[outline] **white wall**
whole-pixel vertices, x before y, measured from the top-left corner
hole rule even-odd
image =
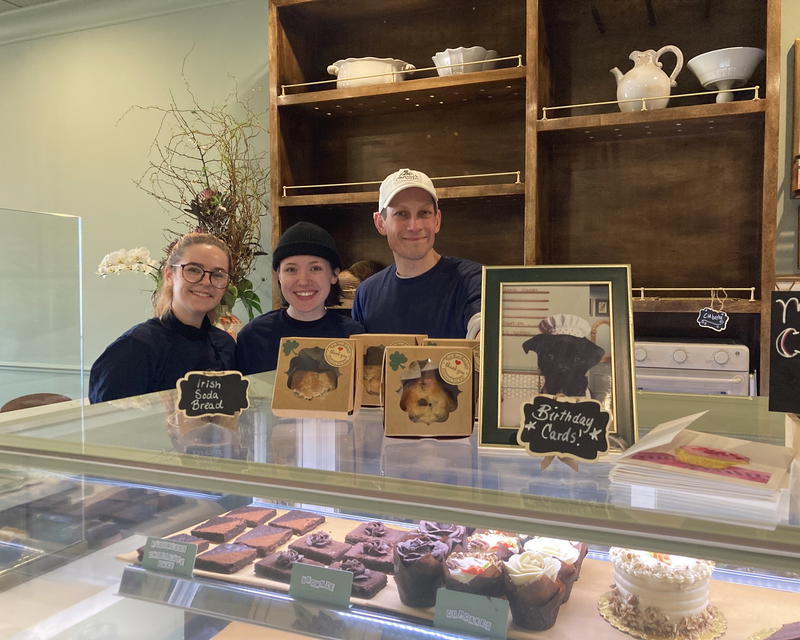
[[[172,219],[177,212],[165,209],[132,183],[147,167],[150,148],[160,121],[156,112],[134,111],[119,119],[133,105],[168,105],[171,90],[179,104],[187,104],[180,70],[186,56],[185,75],[202,105],[223,101],[237,83],[241,93],[252,94],[258,107],[267,109],[267,0],[64,0],[53,4],[0,14],[0,208],[71,213],[83,217],[84,249],[84,330],[87,367],[104,347],[127,328],[151,315],[149,296],[150,280],[142,274],[126,273],[106,279],[93,275],[102,256],[115,249],[145,246],[158,256],[165,243],[162,228],[183,229]],[[262,259],[253,280],[268,307],[271,281],[268,261]],[[264,244],[269,246],[269,233],[264,234]],[[263,229],[268,232],[269,222],[265,219]]]

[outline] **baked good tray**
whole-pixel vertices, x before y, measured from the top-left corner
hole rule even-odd
[[[575,583],[569,601],[561,606],[555,625],[546,631],[528,631],[515,626],[509,617],[508,638],[523,640],[545,638],[549,640],[571,640],[577,637],[591,637],[596,640],[618,640],[631,637],[609,625],[598,613],[598,600],[608,592],[612,582],[611,566],[608,562],[587,557],[583,562],[579,580]],[[717,580],[711,580],[711,602],[719,608],[727,620],[728,631],[721,638],[745,638],[763,629],[766,621],[775,626],[795,621],[800,607],[800,593],[782,591]],[[393,576],[389,574],[387,586],[370,599],[351,597],[350,602],[355,608],[393,614],[429,625],[434,617],[434,608],[414,608],[404,605],[400,600]],[[290,584],[256,576],[251,563],[233,574],[224,574],[194,569],[194,576],[287,594]],[[311,531],[328,531],[334,540],[342,541],[361,521],[330,516],[326,514],[326,521]],[[138,564],[137,549],[118,555],[118,559],[131,564]],[[293,534],[289,540],[278,547],[280,551],[301,537]],[[201,523],[174,532],[163,537],[189,532]],[[292,627],[292,620],[282,620],[288,629]],[[278,509],[275,518],[288,511]],[[399,528],[396,523],[392,522],[388,526]],[[209,550],[218,545],[210,543]],[[269,623],[278,622],[271,617]]]

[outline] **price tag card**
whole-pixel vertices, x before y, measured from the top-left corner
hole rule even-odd
[[[290,595],[295,598],[315,601],[343,608],[349,606],[353,576],[352,572],[333,569],[326,567],[315,566],[303,563],[295,563],[292,568],[290,587]]]
[[[193,572],[197,550],[197,545],[193,543],[187,543],[155,537],[148,537],[143,553],[141,564],[144,568],[186,577],[191,577]]]
[[[178,410],[184,412],[187,417],[195,417],[217,414],[234,416],[243,410],[249,408],[248,392],[249,382],[237,371],[206,372],[198,371],[190,371],[177,381],[178,401]]]
[[[441,587],[437,592],[437,598],[435,607],[434,624],[437,628],[466,633],[473,636],[506,639],[509,615],[508,600],[455,591]]]

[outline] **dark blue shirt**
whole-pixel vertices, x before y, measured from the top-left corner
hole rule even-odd
[[[200,328],[184,324],[170,313],[164,319],[152,318],[131,328],[107,347],[92,366],[89,383],[89,401],[95,403],[175,388],[177,381],[189,371],[198,370],[214,371],[236,369],[235,356],[235,342],[231,336],[211,324],[206,316]]]
[[[246,375],[276,369],[280,340],[284,337],[300,337],[345,338],[351,335],[364,332],[363,326],[347,316],[329,311],[320,319],[312,321],[302,321],[291,318],[285,309],[278,309],[266,313],[249,322],[238,334],[236,353],[239,370]]]
[[[466,259],[442,256],[437,264],[425,273],[413,278],[398,278],[395,265],[388,267],[365,280],[357,289],[352,314],[354,319],[364,325],[367,333],[412,333],[425,334],[434,338],[465,338],[468,321],[475,314],[481,311],[482,265]]]

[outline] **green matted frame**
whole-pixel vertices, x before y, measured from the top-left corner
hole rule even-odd
[[[630,265],[584,265],[580,266],[507,266],[483,268],[481,351],[480,427],[479,442],[480,446],[509,447],[518,448],[517,437],[518,426],[513,428],[500,426],[503,338],[502,298],[504,285],[566,286],[573,285],[607,285],[609,290],[609,314],[611,349],[610,357],[612,410],[614,422],[608,432],[628,448],[638,438],[633,373],[633,328]]]

